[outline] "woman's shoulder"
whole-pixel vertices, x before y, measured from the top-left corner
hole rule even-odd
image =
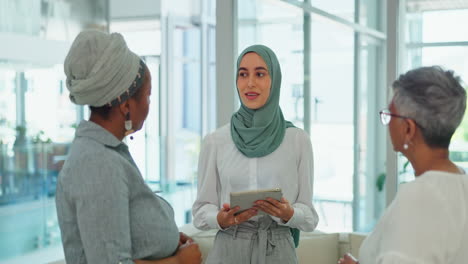
[[[468,182],[468,176],[463,174],[457,174],[438,171],[428,171],[419,176],[414,180],[410,182],[402,184],[398,191],[396,199],[399,203],[406,204],[415,204],[428,203],[428,204],[445,206],[449,204],[454,205],[461,203],[468,203],[466,200],[465,194]]]
[[[302,144],[305,142],[310,142],[310,137],[308,133],[304,130],[300,128],[296,127],[291,127],[286,129],[285,138],[287,140],[291,140],[295,141],[300,144]]]
[[[304,129],[297,127],[290,127],[286,129],[286,133],[290,133],[295,134],[304,135],[308,136],[308,134]]]
[[[452,192],[453,189],[458,189],[468,183],[468,175],[464,174],[459,174],[447,172],[439,171],[427,171],[419,176],[413,181],[404,184],[405,188],[412,192],[426,192],[426,190],[430,189],[437,192]]]
[[[104,145],[90,138],[84,137],[76,138],[73,142],[71,146],[69,155],[67,160],[76,161],[83,160],[88,161],[92,160],[93,161],[99,162],[103,160],[109,160],[113,161],[121,159],[120,155],[116,155],[115,151]]]
[[[405,252],[409,257],[414,253],[413,246],[420,247],[422,244],[428,247],[432,245],[433,249],[438,248],[443,252],[447,247],[452,248],[455,242],[460,240],[460,231],[466,223],[466,211],[459,208],[466,208],[467,203],[455,188],[450,191],[440,184],[446,175],[442,175],[438,172],[434,173],[424,173],[415,180],[401,185],[396,196],[391,205],[387,208],[378,225],[379,233],[385,236],[385,244],[388,250],[392,250],[396,252]],[[422,258],[436,252],[436,250],[430,250],[418,257]],[[449,244],[440,244],[440,241],[449,241]],[[402,244],[402,241],[406,241],[410,244]],[[434,226],[442,227],[434,229]],[[451,236],[450,240],[446,239]]]
[[[450,199],[459,200],[468,199],[468,197],[464,197],[468,190],[468,175],[464,174],[460,174],[447,172],[437,171],[429,171],[418,177],[413,183],[414,186],[410,187],[417,190],[421,192],[425,192],[425,190],[430,189],[444,199]]]
[[[223,126],[210,133],[207,134],[204,138],[204,143],[207,144],[217,144],[221,143],[230,142],[231,138],[231,135],[230,124],[227,124]]]
[[[125,161],[125,159],[113,150],[88,138],[79,138],[74,141],[71,147],[70,152],[64,164],[61,174],[63,178],[81,178],[91,177],[95,174],[116,175],[124,171],[122,165]],[[75,176],[79,174],[79,177]],[[106,172],[108,173],[101,173]]]
[[[405,203],[408,201],[414,201],[414,197],[419,197],[428,196],[424,198],[432,197],[438,191],[434,183],[434,179],[429,175],[421,175],[412,181],[400,183],[398,192],[395,200],[404,202]],[[429,194],[432,193],[432,195]]]

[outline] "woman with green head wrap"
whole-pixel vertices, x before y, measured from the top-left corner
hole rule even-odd
[[[318,216],[312,204],[313,176],[313,160],[311,143],[308,134],[284,119],[279,103],[281,80],[281,69],[275,53],[268,47],[261,45],[247,47],[240,55],[237,64],[237,89],[241,102],[240,109],[234,113],[229,124],[205,137],[200,155],[198,177],[198,196],[193,206],[194,224],[199,229],[219,229],[212,249],[206,263],[297,263],[294,241],[291,230],[313,231],[318,224]],[[272,188],[281,188],[283,196],[279,201],[269,198],[256,202],[251,209],[238,213],[239,208],[230,206],[230,192],[236,192]]]

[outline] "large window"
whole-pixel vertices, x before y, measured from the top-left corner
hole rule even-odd
[[[135,133],[132,140],[127,140],[128,146],[134,160],[148,184],[156,191],[161,191],[160,181],[161,162],[160,113],[160,100],[161,36],[161,25],[159,20],[155,19],[147,19],[145,20],[127,20],[111,21],[110,26],[110,32],[120,32],[124,37],[129,48],[144,60],[151,74],[152,86],[150,101],[150,107],[148,116],[141,130]]]
[[[65,84],[65,77],[63,73],[63,65],[60,64],[49,68],[40,68],[28,69],[20,76],[19,85],[25,88],[24,94],[25,118],[25,122],[28,134],[32,136],[33,142],[46,142],[67,143],[72,141],[74,133],[74,128],[77,122],[77,107],[70,103],[69,94]]]
[[[15,91],[15,87],[16,73],[13,69],[1,69],[0,72],[0,145],[5,146],[9,143],[15,142],[14,141],[16,133],[15,131],[16,117],[16,104],[12,103],[16,101]]]
[[[196,195],[196,180],[198,160],[202,135],[202,87],[201,40],[201,29],[190,21],[182,18],[173,19],[167,24],[171,33],[169,38],[171,45],[168,67],[168,98],[167,111],[168,115],[167,130],[168,147],[167,152],[167,169],[164,176],[168,178],[163,188],[163,195],[174,207],[178,226],[191,222],[191,208]]]
[[[173,183],[181,185],[194,183],[197,172],[198,153],[200,148],[202,120],[201,94],[201,51],[200,47],[201,43],[201,35],[200,28],[192,25],[179,25],[175,25],[174,36],[174,57],[172,74],[171,75],[173,80],[171,90],[172,94],[171,109],[174,113],[172,127],[174,134],[175,149],[174,166],[175,170]]]
[[[355,0],[311,0],[308,2],[311,2],[312,6],[316,7],[324,11],[337,16],[345,19],[349,21],[354,21],[355,11]]]
[[[354,33],[352,29],[319,16],[313,15],[311,37],[312,48],[311,87],[311,129],[310,133],[314,150],[314,170],[315,174],[314,191],[315,205],[320,214],[319,228],[327,230],[352,230],[353,179],[355,162],[354,155],[354,147],[356,143],[354,139],[354,107],[355,103],[354,92]]]
[[[382,180],[385,174],[386,166],[386,136],[385,131],[387,127],[382,126],[379,119],[377,118],[379,110],[386,106],[385,96],[386,88],[383,84],[384,77],[382,57],[384,41],[364,36],[360,36],[357,40],[359,61],[359,70],[355,83],[357,87],[355,103],[356,111],[355,123],[356,127],[356,136],[355,155],[356,161],[354,191],[357,197],[354,206],[354,225],[356,230],[365,231],[370,231],[378,220],[385,207],[385,192]]]
[[[68,91],[63,84],[64,75],[57,69],[62,69],[64,65],[57,65],[46,67],[32,67],[15,71],[7,70],[2,71],[3,78],[1,88],[5,101],[2,102],[2,129],[0,143],[0,216],[0,260],[51,246],[60,246],[60,236],[58,227],[54,200],[57,176],[64,162],[77,120],[77,114],[76,107],[68,100]]]

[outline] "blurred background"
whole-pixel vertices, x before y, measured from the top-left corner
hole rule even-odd
[[[144,59],[152,73],[153,88],[150,113],[143,129],[134,135],[134,140],[127,143],[147,183],[173,205],[178,226],[191,222],[191,207],[196,195],[198,154],[203,137],[229,121],[230,116],[239,106],[234,80],[236,55],[248,45],[259,43],[270,46],[277,54],[282,68],[283,78],[280,104],[286,119],[310,133],[314,152],[315,174],[313,202],[320,216],[319,230],[331,232],[370,231],[397,191],[399,183],[412,180],[413,172],[404,157],[396,155],[390,147],[386,129],[379,122],[378,111],[387,106],[391,82],[401,73],[411,68],[437,64],[453,70],[464,80],[468,80],[468,27],[463,27],[468,20],[468,0],[171,0],[0,0],[0,263],[46,263],[64,258],[54,201],[57,177],[65,160],[78,123],[89,116],[88,108],[74,105],[69,100],[63,69],[63,61],[73,40],[81,30],[90,28],[123,34],[130,48]],[[467,116],[452,140],[451,156],[460,166],[468,168],[468,123]]]

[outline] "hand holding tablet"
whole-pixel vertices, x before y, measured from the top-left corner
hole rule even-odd
[[[284,197],[280,188],[274,188],[272,189],[253,190],[240,192],[230,192],[230,204],[224,204],[217,216],[217,221],[221,228],[226,228],[233,225],[238,225],[254,216],[258,214],[268,214],[279,218],[287,223],[294,213],[294,209]]]
[[[238,206],[241,208],[233,215],[236,215],[250,208],[257,209],[259,214],[266,214],[280,218],[284,222],[288,222],[294,214],[294,209],[284,197],[280,188],[273,188],[275,189],[254,190],[241,192],[231,193],[231,208]]]
[[[242,212],[255,206],[255,202],[261,200],[265,200],[269,197],[279,201],[282,196],[282,192],[280,188],[276,188],[272,189],[254,190],[249,191],[237,192],[230,192],[230,207],[233,208],[239,205],[240,209],[236,213],[236,215]],[[264,214],[264,212],[260,210],[259,214]]]

